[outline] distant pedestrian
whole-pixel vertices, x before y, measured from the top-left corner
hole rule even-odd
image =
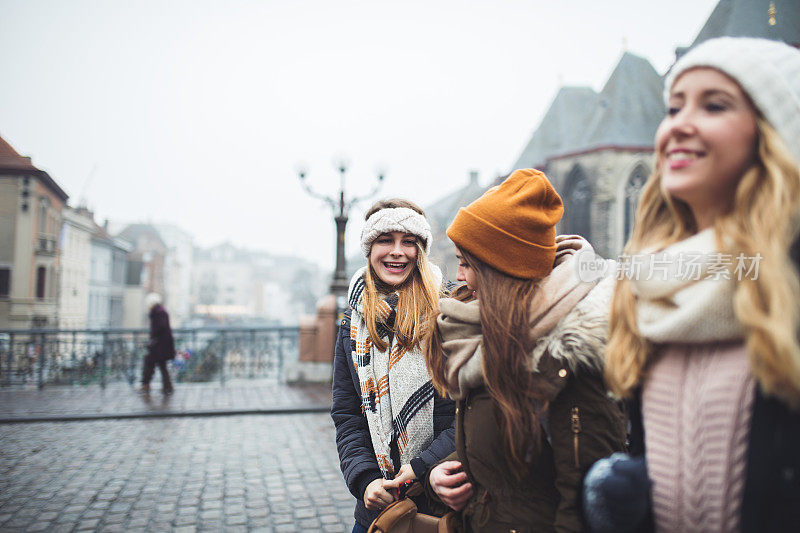
[[[334,355],[333,400],[331,413],[336,429],[336,437],[342,472],[349,490],[357,499],[354,532],[364,532],[380,511],[394,500],[399,483],[406,480],[422,479],[430,468],[454,450],[453,402],[435,393],[420,346],[425,325],[441,294],[442,281],[440,270],[426,259],[432,242],[431,228],[421,209],[409,201],[396,199],[377,202],[366,214],[360,245],[368,263],[351,279],[348,297],[349,307],[340,326]],[[413,498],[422,512],[429,512],[425,495]]]
[[[715,531],[771,532],[800,530],[800,347],[797,334],[800,321],[800,287],[797,276],[797,238],[800,226],[800,51],[780,42],[750,38],[722,38],[705,41],[682,57],[667,75],[665,96],[668,112],[655,133],[656,166],[643,191],[632,236],[625,253],[643,267],[639,273],[617,283],[612,307],[606,371],[609,388],[630,400],[631,453],[639,459],[616,458],[599,463],[586,477],[586,516],[594,531]],[[702,267],[701,276],[688,275],[682,267],[690,260]],[[635,473],[637,460],[647,472]]]
[[[603,358],[614,279],[610,275],[582,280],[578,266],[581,257],[595,258],[591,245],[580,236],[556,236],[556,225],[563,213],[562,201],[544,174],[536,170],[524,169],[513,172],[509,178],[460,211],[446,232],[459,251],[459,280],[467,283],[450,298],[441,299],[425,351],[435,386],[456,400],[456,453],[430,471],[429,486],[443,502],[460,513],[465,531],[494,533],[512,531],[561,532],[581,530],[578,506],[582,473],[597,460],[624,449],[626,430],[623,409],[607,395],[603,381]]]
[[[150,382],[157,366],[160,371],[162,379],[162,393],[167,394],[173,393],[173,387],[167,367],[167,361],[174,359],[176,354],[172,332],[167,311],[161,304],[161,296],[156,293],[149,293],[145,298],[145,304],[149,311],[149,317],[150,327],[148,349],[144,360],[141,391],[146,393],[150,392]]]

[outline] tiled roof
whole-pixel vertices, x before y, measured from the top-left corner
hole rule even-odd
[[[0,137],[0,170],[12,170],[35,171],[39,170],[31,162],[31,158],[21,156],[13,147]]]
[[[154,240],[159,247],[166,251],[167,247],[156,228],[149,224],[139,223],[130,224],[123,229],[117,236],[130,242],[136,247],[139,237],[145,235]]]
[[[800,2],[796,0],[720,0],[693,42],[692,47],[708,39],[724,36],[743,37],[758,37],[782,41],[796,45],[800,45]],[[772,3],[775,8],[775,26],[770,26],[769,21],[769,10]]]
[[[599,95],[588,87],[562,87],[522,153],[512,168],[543,168],[549,158],[605,146],[626,147],[643,147],[652,145],[656,129],[664,114],[664,109],[661,99],[663,81],[648,60],[625,51]]]
[[[44,171],[39,169],[33,165],[30,158],[22,156],[6,141],[0,137],[0,174],[10,175],[29,174],[36,177],[57,196],[64,202],[68,201],[68,194]]]
[[[586,131],[589,120],[596,105],[598,96],[594,90],[588,87],[562,87],[557,94],[547,112],[511,170],[522,168],[542,168],[549,156],[574,151],[581,147],[582,138]]]
[[[597,105],[581,144],[583,149],[589,149],[601,146],[651,146],[658,126],[664,116],[664,106],[662,102],[663,81],[648,60],[625,51],[598,97]]]

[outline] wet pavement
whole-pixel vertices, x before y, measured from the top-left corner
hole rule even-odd
[[[161,402],[161,393],[152,392],[148,403],[125,385],[105,389],[0,391],[0,409],[7,422],[0,425],[0,530],[5,531],[351,531],[354,499],[346,489],[339,468],[333,425],[328,413],[257,414],[257,410],[317,406],[330,402],[330,392],[323,386],[293,387],[277,384],[247,382],[220,386],[179,385],[174,395]],[[32,416],[84,416],[82,421],[32,422]],[[111,416],[116,408],[143,418],[91,420],[91,416]],[[189,416],[192,411],[209,410],[214,416]],[[229,413],[248,408],[247,415],[223,415],[227,408]],[[11,422],[13,415],[28,422]],[[160,418],[166,411],[178,416]]]
[[[135,388],[125,383],[112,383],[102,390],[98,385],[84,386],[50,386],[40,390],[34,388],[22,389],[0,389],[0,422],[116,418],[159,416],[234,414],[259,414],[294,412],[328,412],[331,400],[330,384],[288,385],[272,380],[233,380],[222,386],[218,383],[181,383],[176,385],[174,394],[167,396],[162,394],[157,383],[149,395],[137,394]]]

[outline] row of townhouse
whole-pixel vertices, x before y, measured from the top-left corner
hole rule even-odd
[[[33,165],[30,158],[21,156],[4,140],[0,137],[0,329],[54,328],[71,329],[122,327],[126,321],[137,326],[142,323],[141,306],[129,317],[125,317],[125,292],[141,301],[143,289],[142,285],[126,286],[129,275],[128,255],[132,248],[128,242],[110,235],[106,228],[97,224],[91,212],[85,208],[72,208],[67,205],[68,195],[49,174]]]
[[[249,321],[296,323],[299,314],[314,312],[317,300],[323,291],[323,277],[316,265],[302,259],[246,250],[226,243],[206,249],[196,247],[192,235],[175,226],[166,224],[130,224],[113,229],[108,222],[98,224],[89,208],[69,206],[67,194],[48,173],[36,167],[0,137],[0,330],[37,328],[90,329],[141,327],[147,323],[143,297],[150,291],[161,294],[176,326],[192,321],[227,323]]]

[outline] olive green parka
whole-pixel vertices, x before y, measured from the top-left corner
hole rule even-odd
[[[547,398],[548,406],[543,416],[539,416],[541,440],[538,449],[529,451],[527,474],[518,479],[507,460],[501,431],[499,410],[482,381],[480,323],[475,324],[478,301],[466,303],[442,300],[440,323],[445,349],[451,340],[462,354],[474,348],[474,353],[460,360],[450,374],[451,382],[456,384],[456,451],[445,460],[459,460],[474,487],[474,494],[461,514],[465,531],[482,532],[514,531],[518,532],[581,531],[578,502],[582,476],[594,462],[615,452],[624,450],[626,437],[626,420],[622,407],[608,395],[603,382],[603,362],[613,278],[606,278],[584,290],[577,302],[566,309],[548,332],[538,337],[531,355],[530,364],[537,390]]]

